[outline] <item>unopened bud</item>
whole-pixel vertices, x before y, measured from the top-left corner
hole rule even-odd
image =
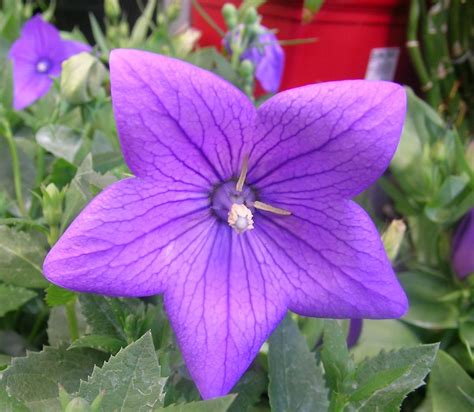
[[[396,259],[401,245],[403,241],[406,230],[406,224],[401,220],[393,220],[389,226],[386,230],[382,235],[382,239],[387,255],[392,262]]]
[[[65,412],[91,412],[91,408],[90,405],[85,399],[78,397],[79,398],[75,398],[70,401],[65,409]]]
[[[105,0],[104,7],[105,12],[106,16],[112,19],[117,19],[120,15],[121,13],[121,9],[120,5],[119,0]]]
[[[63,202],[65,194],[65,190],[59,190],[54,183],[51,183],[47,186],[41,188],[42,192],[42,197],[41,202],[43,210],[43,214],[46,221],[49,225],[54,226],[59,225],[61,222],[62,213],[63,209]]]
[[[245,78],[251,78],[253,75],[254,71],[254,67],[253,63],[250,60],[246,59],[240,63],[239,70],[240,75]]]
[[[68,103],[75,104],[81,104],[86,103],[92,100],[96,97],[101,86],[106,78],[107,74],[105,66],[95,57],[88,53],[84,52],[71,57],[62,64],[61,87],[61,92]]]
[[[222,9],[222,14],[226,23],[227,27],[231,30],[237,25],[238,21],[238,16],[236,7],[233,4],[229,3],[224,4],[224,5]]]
[[[181,12],[181,0],[175,0],[167,7],[166,12],[166,16],[168,20],[168,21],[172,21],[176,20],[179,16]]]
[[[249,25],[251,25],[259,21],[259,16],[255,7],[249,7],[246,11],[245,13],[244,22]]]

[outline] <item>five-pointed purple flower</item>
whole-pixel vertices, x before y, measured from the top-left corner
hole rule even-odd
[[[137,50],[114,50],[110,59],[113,104],[124,157],[136,177],[120,181],[104,190],[84,209],[47,256],[43,270],[48,280],[69,289],[115,296],[142,296],[164,293],[164,304],[190,372],[204,399],[228,393],[246,370],[264,342],[289,309],[301,315],[337,318],[397,318],[406,311],[407,301],[386,256],[378,232],[365,212],[350,199],[375,181],[387,167],[397,146],[405,115],[406,96],[402,87],[388,82],[349,81],[312,85],[279,93],[256,110],[248,98],[233,86],[209,72],[177,60]]]
[[[457,274],[461,279],[466,277],[474,272],[474,207],[464,216],[456,230],[453,238],[452,247],[452,261],[454,269]]]
[[[60,75],[62,62],[75,54],[85,51],[91,51],[91,46],[75,41],[61,39],[59,31],[53,26],[42,19],[40,15],[36,15],[23,25],[20,38],[15,41],[9,52],[9,56],[13,63],[14,109],[20,110],[30,105],[48,92],[53,82],[52,78]]]

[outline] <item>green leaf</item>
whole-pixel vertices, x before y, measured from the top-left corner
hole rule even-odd
[[[80,379],[85,379],[91,372],[95,364],[102,364],[105,355],[98,351],[83,349],[66,350],[65,348],[56,348],[46,347],[40,352],[29,352],[26,357],[17,358],[13,359],[12,364],[3,373],[3,377],[0,385],[5,385],[10,395],[25,403],[28,407],[36,412],[49,412],[59,410],[58,391],[58,384],[62,384],[68,393],[76,392],[79,387]]]
[[[34,237],[26,232],[21,232],[4,226],[0,226],[0,263],[0,280],[11,285],[36,288],[42,288],[49,284],[42,274],[42,265],[46,252],[40,239]]]
[[[95,42],[99,47],[104,55],[108,55],[109,53],[109,49],[107,45],[107,41],[97,20],[93,13],[89,13],[89,18],[93,35],[94,37]]]
[[[49,307],[53,307],[63,305],[75,301],[77,297],[76,293],[66,289],[64,289],[58,286],[51,284],[46,290],[46,295],[45,300]]]
[[[11,361],[11,357],[7,355],[1,354],[0,352],[0,371],[4,369],[9,365]]]
[[[24,405],[19,401],[13,397],[9,396],[5,388],[0,386],[0,411],[5,412],[29,412],[30,410]]]
[[[321,369],[317,364],[314,356],[309,350],[305,339],[300,333],[294,321],[288,314],[269,339],[269,350],[268,354],[269,370],[269,395],[271,407],[275,412],[304,410],[313,411],[323,411],[329,408],[328,393]]]
[[[71,345],[69,349],[76,348],[90,348],[113,354],[117,353],[121,348],[125,346],[123,340],[118,339],[107,335],[87,335],[79,338],[74,341]]]
[[[15,310],[19,308],[25,303],[29,300],[36,296],[36,293],[28,289],[9,285],[0,284],[0,317],[6,313],[10,311]]]
[[[474,381],[455,360],[444,351],[439,351],[430,376],[429,391],[431,397],[433,412],[443,412],[447,411],[466,412],[470,412],[474,409],[468,397],[474,397]]]
[[[130,42],[129,47],[139,47],[145,41],[148,31],[151,26],[154,11],[156,6],[157,0],[149,0],[146,5],[140,16],[137,20],[132,30],[130,38]]]
[[[263,394],[267,391],[268,385],[268,379],[266,374],[262,368],[256,369],[249,369],[239,381],[237,385],[233,388],[232,392],[238,395],[228,412],[237,412],[246,411],[259,402]]]
[[[75,176],[65,194],[65,208],[62,219],[61,226],[62,233],[69,224],[92,198],[105,187],[115,182],[116,178],[110,174],[101,175],[93,170],[92,165],[92,157],[88,155],[78,169]]]
[[[91,403],[101,391],[105,390],[106,394],[101,403],[101,410],[105,411],[122,410],[136,410],[145,411],[161,405],[164,397],[163,389],[166,382],[166,378],[161,377],[161,372],[150,332],[147,332],[143,337],[120,351],[117,355],[113,356],[100,369],[96,367],[87,382],[81,382],[79,395]]]
[[[338,392],[343,392],[343,385],[349,378],[350,380],[354,370],[354,365],[347,347],[345,334],[336,320],[325,320],[323,340],[323,348],[321,354],[321,359],[323,363],[326,374],[326,377],[330,388]]]
[[[83,142],[83,140],[81,136],[69,127],[62,125],[49,125],[41,128],[36,134],[36,140],[38,144],[58,158],[62,158],[73,164],[80,149]]]
[[[411,330],[411,329],[398,320],[364,320],[360,337],[357,345],[351,351],[356,362],[362,360],[367,357],[371,357],[377,355],[383,348],[385,351],[403,348],[405,346],[413,346],[420,343],[418,338]]]
[[[171,405],[165,408],[160,408],[153,410],[156,412],[225,412],[230,411],[230,408],[235,398],[235,395],[228,395],[228,396],[204,401],[192,402],[185,404]]]
[[[424,378],[429,372],[438,351],[438,343],[429,345],[422,345],[390,352],[382,352],[373,358],[365,360],[359,364],[354,375],[355,381],[355,388],[351,395],[359,399],[364,395],[363,401],[353,403],[357,411],[372,411],[377,410],[389,412],[399,412],[401,403],[406,395],[424,384]]]

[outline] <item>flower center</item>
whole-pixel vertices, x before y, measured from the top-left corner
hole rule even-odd
[[[215,190],[212,196],[212,208],[217,217],[226,222],[239,234],[254,228],[253,214],[256,209],[284,216],[291,215],[291,212],[270,205],[256,200],[255,190],[245,184],[245,181],[248,169],[248,157],[244,157],[241,173],[237,181],[229,181],[222,184]]]
[[[36,71],[41,74],[46,73],[50,70],[51,65],[49,60],[45,59],[41,59],[37,62],[36,67]]]

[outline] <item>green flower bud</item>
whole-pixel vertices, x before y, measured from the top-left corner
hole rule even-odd
[[[121,9],[120,5],[119,0],[105,0],[104,5],[105,12],[106,16],[112,19],[115,19],[119,17],[121,13]]]
[[[91,412],[91,408],[89,404],[85,399],[79,397],[71,400],[68,404],[65,410],[65,412]]]
[[[396,259],[401,245],[403,241],[406,230],[406,224],[401,219],[399,220],[396,219],[391,222],[389,226],[382,235],[382,239],[387,255],[392,262]]]
[[[166,12],[166,16],[168,20],[168,21],[172,21],[176,20],[179,16],[181,12],[181,0],[175,0],[167,7]]]
[[[129,26],[127,22],[126,21],[122,21],[119,25],[118,28],[119,34],[120,36],[125,38],[129,36],[130,32],[129,31]]]
[[[250,60],[246,59],[240,63],[239,72],[240,75],[245,78],[252,78],[253,76],[254,71],[254,67],[253,63]]]
[[[91,404],[91,412],[99,412],[101,404],[106,392],[104,391],[106,390],[102,390],[93,401]]]
[[[255,7],[250,7],[245,11],[244,22],[248,25],[253,25],[253,24],[258,22],[259,18],[259,16]]]
[[[101,86],[106,78],[107,72],[105,66],[95,57],[88,53],[84,52],[73,56],[64,62],[62,66],[61,85],[61,92],[67,102],[73,104],[79,104],[86,103],[94,99],[97,95]]]
[[[237,25],[238,21],[238,15],[236,7],[234,5],[230,3],[226,3],[222,8],[222,14],[226,23],[227,27],[231,30]]]
[[[43,214],[45,219],[48,224],[52,226],[56,226],[61,223],[61,219],[63,208],[63,202],[65,194],[65,190],[59,190],[54,183],[51,183],[47,186],[41,188],[42,192],[41,204],[43,209]]]

